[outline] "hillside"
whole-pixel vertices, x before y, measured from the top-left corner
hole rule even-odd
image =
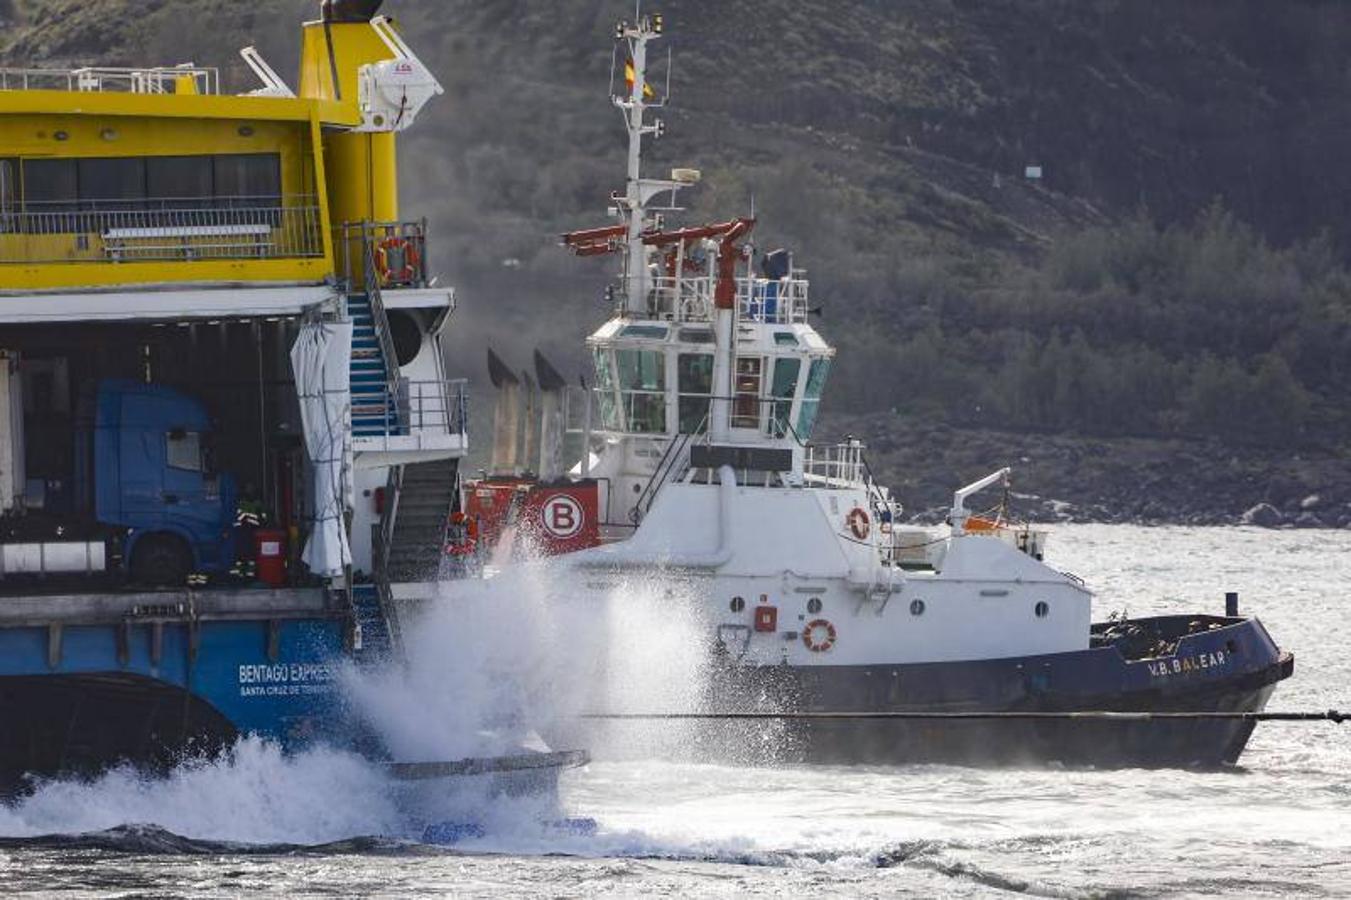
[[[756,208],[761,246],[789,245],[811,273],[824,331],[842,350],[829,398],[835,424],[894,411],[902,421],[1114,440],[1132,437],[1232,446],[1265,459],[1291,444],[1336,458],[1351,434],[1345,397],[1351,386],[1351,219],[1341,215],[1351,191],[1351,85],[1341,51],[1351,34],[1351,9],[1337,3],[1204,0],[1182,4],[1129,0],[765,0],[752,4],[674,0],[664,7],[674,61],[667,137],[652,149],[652,166],[695,165],[706,174],[690,215],[723,216]],[[485,342],[523,363],[538,345],[565,371],[583,371],[580,339],[602,313],[605,262],[572,260],[554,245],[557,232],[602,222],[605,196],[621,177],[621,132],[606,99],[612,22],[630,7],[579,0],[392,0],[389,5],[448,88],[402,147],[406,212],[433,220],[442,275],[460,287],[463,304],[451,346],[455,367],[479,380]],[[314,7],[300,0],[242,5],[194,0],[0,0],[0,60],[31,62],[193,61],[221,65],[243,84],[232,48],[256,42],[283,72],[294,68],[291,24]],[[1043,167],[1040,181],[1022,177],[1028,165]]]

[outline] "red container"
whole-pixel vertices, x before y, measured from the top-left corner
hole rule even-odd
[[[478,524],[480,545],[490,552],[496,545],[509,525],[514,525],[529,541],[529,549],[545,556],[561,555],[596,546],[600,543],[600,526],[598,482],[594,480],[562,481],[550,484],[540,484],[531,479],[504,477],[466,483],[463,494],[463,507],[467,517]]]
[[[286,587],[287,581],[287,535],[285,531],[259,529],[255,534],[255,549],[256,577],[266,585],[276,588]]]

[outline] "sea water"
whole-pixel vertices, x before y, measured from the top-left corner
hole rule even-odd
[[[656,895],[803,894],[917,896],[1339,896],[1351,894],[1351,724],[1260,724],[1238,770],[1221,772],[1027,769],[985,770],[946,766],[748,768],[731,763],[681,729],[651,723],[578,731],[573,720],[569,738],[588,741],[596,761],[564,776],[556,808],[518,799],[495,804],[482,834],[449,847],[422,843],[383,770],[349,753],[320,749],[290,756],[259,740],[244,740],[225,760],[186,766],[161,781],[116,771],[91,784],[58,781],[0,813],[0,889],[90,896],[207,894]],[[409,636],[410,666],[400,673],[348,676],[347,690],[394,747],[414,755],[499,752],[536,726],[564,731],[574,713],[592,707],[681,709],[697,703],[700,663],[689,651],[704,628],[675,585],[624,584],[602,599],[575,597],[544,569],[495,584],[470,586],[449,614],[435,615]],[[1066,526],[1053,533],[1049,562],[1086,578],[1098,593],[1096,616],[1222,610],[1225,590],[1239,591],[1243,612],[1258,615],[1283,647],[1296,653],[1295,677],[1277,687],[1271,709],[1351,709],[1351,661],[1345,624],[1351,580],[1351,536],[1349,532]],[[565,816],[595,819],[593,834],[557,828],[552,823]]]

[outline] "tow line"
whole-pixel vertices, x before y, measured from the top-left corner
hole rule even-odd
[[[578,718],[590,720],[630,720],[641,721],[664,720],[1076,720],[1097,721],[1209,720],[1311,722],[1325,721],[1340,724],[1351,718],[1351,713],[1328,710],[1319,712],[1282,711],[1265,712],[1171,711],[1164,712],[1092,711],[1037,712],[1033,711],[975,712],[968,711],[946,712],[865,711],[861,712],[722,712],[625,713],[583,713]]]

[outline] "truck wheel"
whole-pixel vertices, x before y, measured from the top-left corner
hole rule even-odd
[[[138,541],[130,566],[132,576],[135,580],[155,586],[179,586],[185,583],[192,567],[190,555],[182,540],[173,535],[158,534],[146,536]]]

